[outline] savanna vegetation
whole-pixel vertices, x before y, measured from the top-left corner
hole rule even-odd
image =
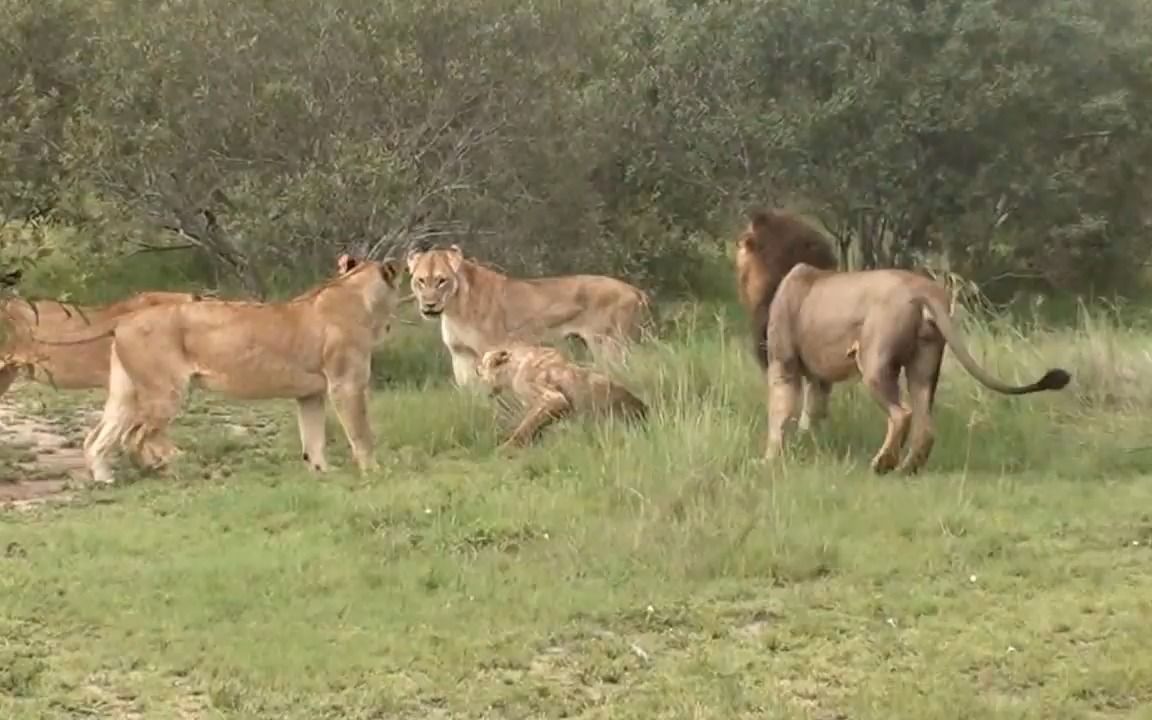
[[[378,257],[441,241],[517,274],[604,271],[657,293],[662,330],[620,374],[654,408],[650,427],[557,425],[538,447],[507,457],[494,452],[508,426],[485,398],[455,391],[435,326],[410,316],[376,357],[373,411],[381,473],[360,478],[332,420],[333,473],[317,478],[301,466],[292,403],[235,404],[199,394],[175,427],[184,455],[170,472],[103,489],[68,488],[65,501],[0,511],[0,716],[16,718],[1097,718],[1144,717],[1152,703],[1150,604],[1152,373],[1146,306],[1152,155],[1152,8],[1138,0],[784,0],[577,2],[297,0],[245,4],[215,0],[0,0],[0,262],[9,292],[98,303],[138,289],[212,289],[233,297],[283,298],[330,274],[341,251]],[[780,466],[757,463],[765,428],[761,381],[732,291],[730,243],[750,204],[786,206],[822,224],[847,267],[922,267],[960,281],[974,351],[998,376],[1021,382],[1056,364],[1074,374],[1066,391],[1013,400],[985,392],[948,359],[939,398],[937,448],[917,478],[875,477],[866,468],[884,419],[861,387],[835,389],[831,423]],[[24,385],[4,398],[6,409],[41,418],[75,446],[103,396]],[[0,481],[50,472],[9,437],[0,449]]]

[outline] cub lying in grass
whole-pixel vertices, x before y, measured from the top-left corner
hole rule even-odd
[[[534,441],[545,427],[560,419],[573,414],[616,415],[626,419],[644,420],[647,416],[648,407],[629,390],[605,375],[572,363],[559,351],[551,347],[515,343],[484,353],[477,367],[477,375],[495,397],[510,393],[526,405],[526,413],[501,449],[524,446]]]

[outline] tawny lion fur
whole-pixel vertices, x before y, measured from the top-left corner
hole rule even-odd
[[[449,248],[410,252],[407,259],[412,289],[421,315],[427,319],[439,319],[442,339],[450,354],[456,383],[461,387],[476,381],[476,365],[483,353],[510,342],[541,343],[578,335],[597,359],[620,358],[630,342],[638,339],[644,325],[650,318],[650,302],[647,293],[618,279],[594,275],[578,275],[523,279],[510,277],[464,258],[457,245]]]
[[[340,258],[341,275],[289,301],[280,303],[209,301],[146,309],[116,326],[111,353],[109,391],[102,418],[85,439],[84,454],[95,481],[113,482],[109,456],[116,447],[126,448],[142,466],[161,466],[178,452],[166,434],[169,424],[180,410],[190,384],[242,399],[296,398],[299,430],[305,462],[315,471],[325,471],[325,399],[331,399],[361,471],[366,472],[377,466],[367,412],[372,349],[387,333],[399,293],[400,267],[395,261],[356,263],[345,257]]]
[[[180,292],[146,291],[105,306],[76,306],[54,301],[36,301],[31,303],[16,299],[6,301],[0,308],[0,320],[5,326],[6,335],[0,353],[0,396],[7,390],[22,370],[30,380],[65,390],[106,388],[108,384],[112,329],[124,318],[144,308],[200,300],[200,295]],[[92,336],[90,342],[54,344],[51,340],[78,332]]]
[[[837,258],[830,244],[820,232],[797,217],[781,211],[755,209],[749,215],[749,223],[736,242],[736,275],[740,300],[751,320],[754,355],[761,368],[766,370],[770,361],[766,342],[770,309],[780,283],[791,268],[802,262],[820,269],[837,270]],[[812,410],[819,414],[825,409],[831,388],[817,379],[805,378],[803,383],[802,411],[799,418],[799,429],[807,431],[812,425]]]
[[[751,211],[748,225],[737,241],[737,278],[739,297],[752,322],[755,357],[762,368],[767,368],[769,360],[765,340],[771,303],[780,283],[791,268],[802,262],[819,269],[838,269],[837,257],[830,243],[821,233],[797,217],[781,211],[759,209]]]
[[[785,274],[772,301],[766,338],[770,362],[767,372],[769,416],[766,455],[770,460],[781,451],[797,405],[803,379],[811,381],[808,412],[814,421],[823,418],[830,386],[859,376],[888,416],[885,440],[870,464],[880,474],[894,469],[909,473],[916,472],[928,458],[934,441],[932,412],[945,346],[949,346],[964,369],[984,386],[1002,394],[1017,395],[1064,388],[1071,379],[1064,369],[1051,369],[1035,384],[1011,386],[990,376],[971,356],[949,314],[949,293],[943,286],[920,274],[902,270],[834,272],[799,263]],[[902,403],[899,382],[901,369],[907,377],[909,405]],[[747,254],[744,262],[755,262],[758,255]],[[907,440],[908,454],[899,459]]]
[[[602,373],[571,363],[559,350],[544,346],[515,343],[485,352],[478,365],[477,376],[495,397],[510,393],[525,407],[525,414],[502,447],[507,448],[524,446],[534,441],[545,427],[560,419],[574,414],[615,415],[624,419],[641,420],[647,418],[647,406],[629,390]]]

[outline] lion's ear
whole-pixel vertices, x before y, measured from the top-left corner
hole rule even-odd
[[[413,248],[406,254],[406,265],[410,273],[414,271],[415,266],[419,259],[424,253],[424,251]]]
[[[358,261],[345,252],[338,257],[337,263],[338,271],[342,274],[347,273],[358,265]]]
[[[398,277],[400,273],[400,265],[398,261],[393,259],[381,261],[379,266],[381,275],[385,282],[390,286],[395,286]]]
[[[452,244],[447,250],[449,257],[449,263],[452,270],[454,272],[458,271],[463,261],[463,254],[458,245]]]
[[[507,364],[510,359],[510,352],[506,350],[499,350],[497,351],[493,351],[488,363],[490,367],[498,367]]]

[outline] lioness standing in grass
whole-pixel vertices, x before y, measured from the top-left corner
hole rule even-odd
[[[949,314],[949,293],[945,288],[923,275],[903,270],[876,270],[852,272],[821,270],[804,263],[766,268],[759,252],[741,252],[738,258],[742,272],[762,273],[779,285],[770,305],[766,336],[768,358],[769,425],[766,458],[774,458],[784,445],[786,431],[794,416],[803,379],[829,385],[859,376],[888,415],[887,432],[882,446],[870,463],[877,474],[895,469],[910,473],[917,471],[929,456],[934,440],[932,409],[945,347],[949,345],[962,366],[979,382],[998,393],[1016,395],[1064,388],[1071,379],[1067,371],[1053,368],[1034,384],[1011,386],[988,375],[971,356]],[[901,403],[899,379],[902,369],[907,377],[910,408]],[[901,462],[899,456],[909,435],[908,453]],[[755,235],[755,219],[749,233]]]
[[[646,419],[648,407],[629,390],[605,375],[572,363],[558,350],[544,346],[515,343],[485,353],[480,360],[477,371],[478,377],[496,396],[511,392],[525,407],[525,414],[502,448],[517,447],[531,443],[546,426],[573,413],[614,414],[626,419]]]
[[[94,389],[108,386],[112,328],[125,317],[145,308],[200,300],[200,295],[181,292],[146,291],[105,306],[76,306],[54,301],[28,301],[13,299],[0,303],[0,317],[5,333],[0,351],[0,395],[7,391],[22,369],[30,380],[61,389]],[[83,331],[103,333],[90,342],[63,345],[43,342],[40,338],[51,338]]]
[[[599,275],[578,275],[525,279],[512,278],[466,259],[455,244],[449,248],[410,252],[406,261],[411,275],[411,285],[422,317],[440,321],[442,339],[451,356],[454,376],[459,387],[475,382],[477,361],[487,351],[511,341],[535,343],[579,335],[597,359],[619,358],[630,341],[638,339],[651,302],[645,292],[623,281]]]
[[[167,428],[182,406],[190,382],[238,399],[296,398],[299,429],[305,462],[315,471],[325,471],[325,404],[330,397],[362,473],[377,467],[367,409],[372,349],[390,329],[390,318],[399,296],[400,268],[397,262],[355,262],[346,257],[340,259],[341,275],[291,300],[280,303],[209,301],[149,309],[116,326],[112,343],[109,392],[102,418],[84,441],[85,458],[95,481],[105,483],[114,481],[109,458],[115,446],[124,446],[144,466],[160,466],[178,452],[167,435]]]

